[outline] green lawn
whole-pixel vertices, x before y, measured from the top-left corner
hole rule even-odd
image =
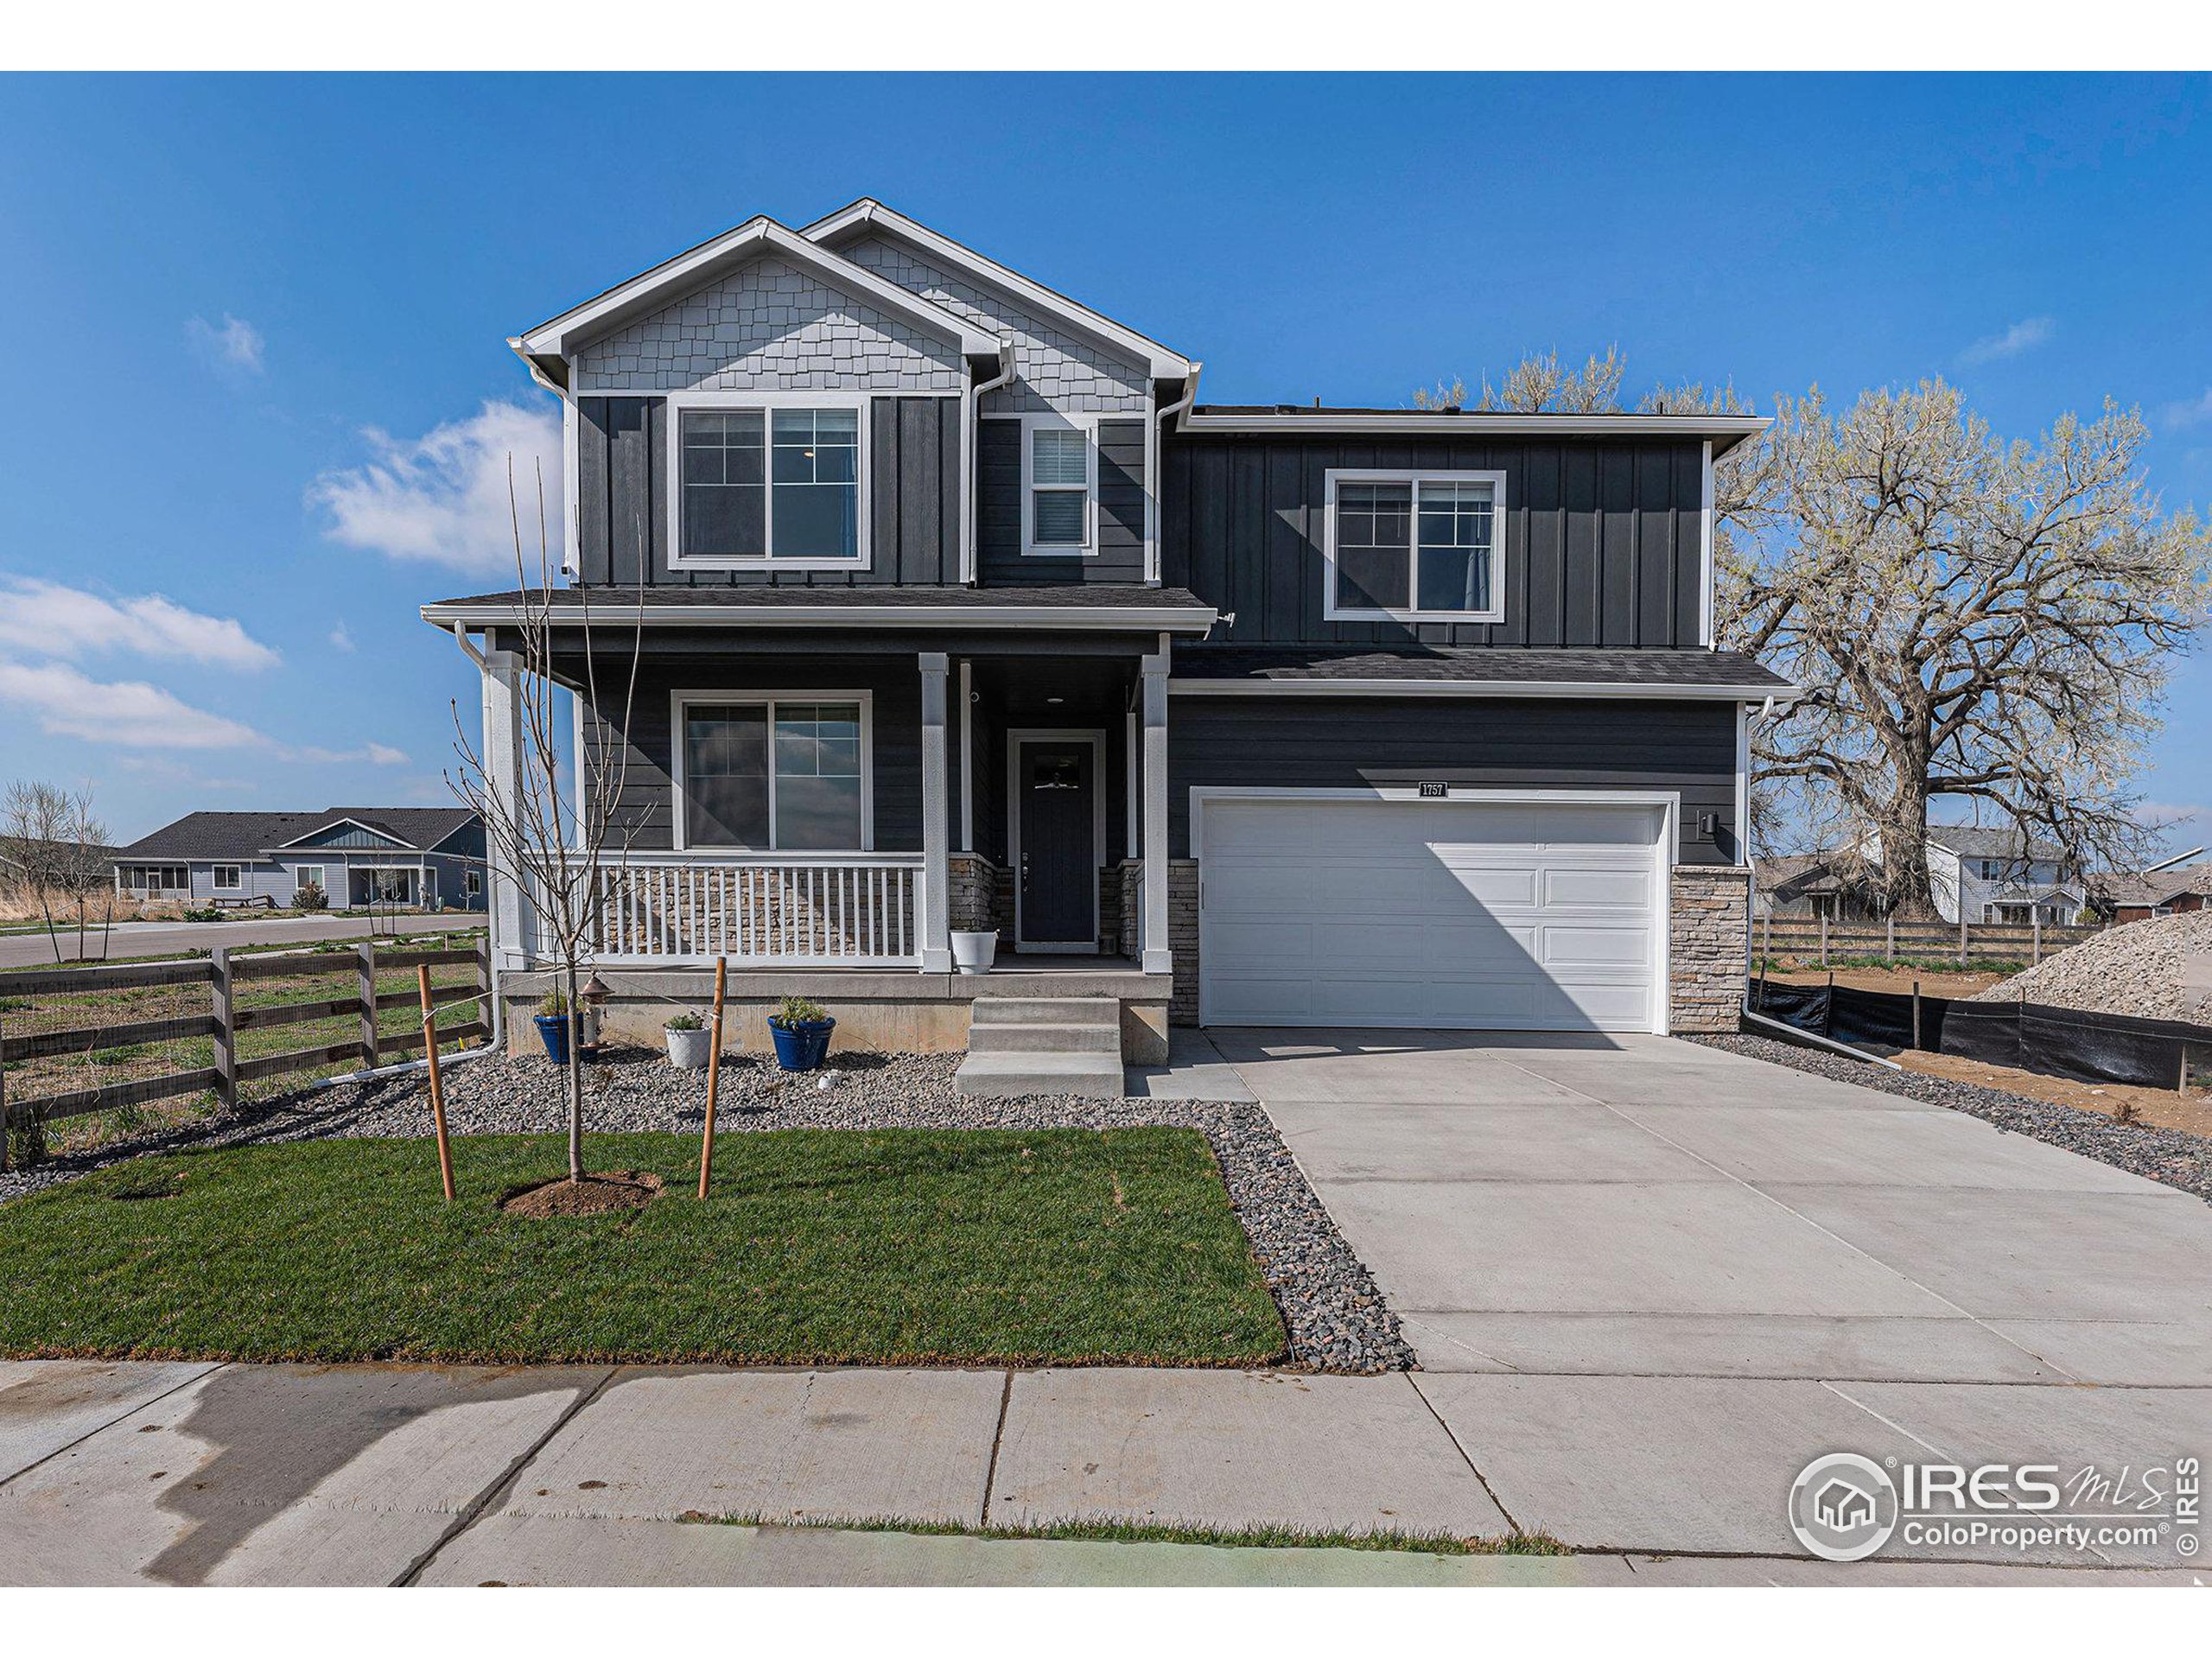
[[[1286,1334],[1200,1133],[1154,1127],[1117,1131],[779,1131],[718,1137],[712,1196],[696,1201],[696,1138],[658,1134],[588,1137],[588,1166],[658,1173],[668,1189],[646,1208],[594,1217],[527,1220],[499,1212],[502,1193],[564,1167],[558,1136],[460,1138],[454,1145],[461,1200],[444,1205],[430,1140],[319,1141],[142,1159],[0,1206],[0,1355],[299,1360],[1165,1363],[1235,1364],[1280,1358]]]

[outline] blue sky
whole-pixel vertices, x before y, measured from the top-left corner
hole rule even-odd
[[[425,600],[511,584],[494,551],[505,513],[497,457],[543,429],[552,407],[504,346],[506,335],[759,211],[796,225],[868,193],[1204,359],[1207,400],[1400,403],[1438,377],[1497,375],[1529,350],[1624,350],[1630,384],[1730,378],[1761,408],[1816,383],[1834,397],[1942,372],[2005,434],[2032,436],[2057,413],[2118,397],[2152,423],[2151,480],[2170,506],[2212,504],[2212,79],[2040,77],[1666,77],[1561,78],[10,78],[0,99],[0,277],[14,393],[0,408],[0,775],[91,783],[113,830],[132,837],[190,808],[443,802],[452,698],[474,696],[467,665],[414,613]],[[2178,844],[2212,838],[2211,667],[2184,668],[2144,790],[2154,804],[2203,808]]]

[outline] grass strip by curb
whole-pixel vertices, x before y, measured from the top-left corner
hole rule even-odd
[[[905,1534],[918,1536],[959,1536],[989,1540],[1179,1544],[1226,1548],[1322,1548],[1421,1554],[1454,1557],[1497,1556],[1565,1557],[1577,1553],[1560,1541],[1543,1532],[1463,1537],[1443,1532],[1411,1532],[1390,1529],[1360,1531],[1305,1529],[1269,1523],[1226,1529],[1195,1523],[1144,1523],[1102,1518],[1017,1525],[974,1525],[954,1522],[889,1519],[773,1518],[753,1512],[718,1516],[694,1510],[678,1516],[678,1522],[752,1528]]]

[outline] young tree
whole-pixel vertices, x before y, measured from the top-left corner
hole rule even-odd
[[[1840,416],[1815,393],[1784,406],[1748,465],[1770,480],[1766,494],[1733,507],[1719,542],[1721,643],[1754,654],[1808,690],[1786,717],[1754,732],[1755,772],[1795,822],[1896,908],[1920,914],[1933,907],[1924,835],[1930,803],[1945,798],[1974,803],[1977,816],[2010,823],[2083,867],[2129,868],[2145,849],[2132,779],[2158,715],[2171,660],[2204,622],[2212,590],[2212,542],[2190,514],[2164,517],[2142,479],[2143,422],[2109,404],[2094,423],[2063,416],[2036,445],[1999,442],[1955,389],[1936,379],[1908,391],[1871,391]]]
[[[573,1023],[580,1009],[582,982],[589,972],[601,868],[613,842],[617,857],[626,854],[632,826],[620,812],[644,626],[643,589],[639,590],[618,720],[601,701],[591,589],[580,587],[576,605],[562,607],[557,626],[551,592],[554,563],[546,523],[543,479],[538,480],[538,554],[535,573],[527,568],[510,461],[511,511],[521,620],[499,626],[499,645],[520,658],[516,686],[520,729],[512,791],[498,788],[455,704],[459,765],[447,783],[485,824],[493,869],[520,882],[535,919],[537,947],[558,966],[567,1016]],[[564,790],[560,753],[569,709],[554,673],[557,659],[582,679],[587,705],[597,717],[584,721],[573,787]],[[569,1179],[580,1183],[585,1177],[582,1148],[584,1096],[582,1059],[573,1024],[567,1065]]]
[[[38,906],[57,963],[64,959],[54,904],[57,897],[66,900],[75,918],[79,957],[84,956],[93,894],[105,893],[109,900],[103,919],[103,956],[105,952],[105,925],[112,917],[112,885],[107,862],[105,827],[92,811],[92,793],[88,785],[73,792],[52,784],[18,779],[10,785],[0,804],[0,856]]]

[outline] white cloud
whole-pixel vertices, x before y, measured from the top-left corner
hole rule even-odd
[[[63,664],[29,664],[0,660],[0,702],[30,711],[48,734],[130,747],[171,749],[213,749],[257,747],[267,741],[262,734],[240,722],[187,705],[166,690],[143,682],[99,682]]]
[[[280,662],[279,653],[250,637],[238,620],[194,612],[157,594],[114,600],[41,578],[0,576],[0,646],[71,659],[99,651],[125,651],[146,656],[248,670],[265,669]]]
[[[1959,354],[1961,363],[1978,364],[2014,358],[2050,340],[2056,334],[2055,318],[2039,315],[2017,321],[2000,333],[1973,342]]]
[[[218,363],[256,375],[264,372],[265,340],[261,333],[248,321],[226,313],[219,326],[195,315],[186,323],[187,334],[195,346]]]
[[[2170,429],[2188,428],[2212,420],[2212,388],[2208,388],[2200,397],[2168,404],[2164,412],[2164,424]]]
[[[524,559],[533,586],[538,578],[538,476],[543,468],[544,512],[552,565],[559,569],[562,535],[561,427],[555,411],[487,400],[475,416],[438,427],[420,439],[402,440],[372,429],[365,433],[375,458],[361,467],[326,472],[308,490],[308,502],[329,514],[331,538],[347,546],[487,574],[513,573],[515,518],[522,521]],[[510,459],[512,466],[512,510],[510,500]]]
[[[314,764],[367,764],[378,766],[405,765],[410,759],[404,751],[381,742],[369,741],[358,749],[335,750],[321,747],[311,746],[291,751],[289,758]]]
[[[353,653],[356,649],[356,644],[346,622],[341,620],[327,636],[327,641],[334,648],[346,653]]]

